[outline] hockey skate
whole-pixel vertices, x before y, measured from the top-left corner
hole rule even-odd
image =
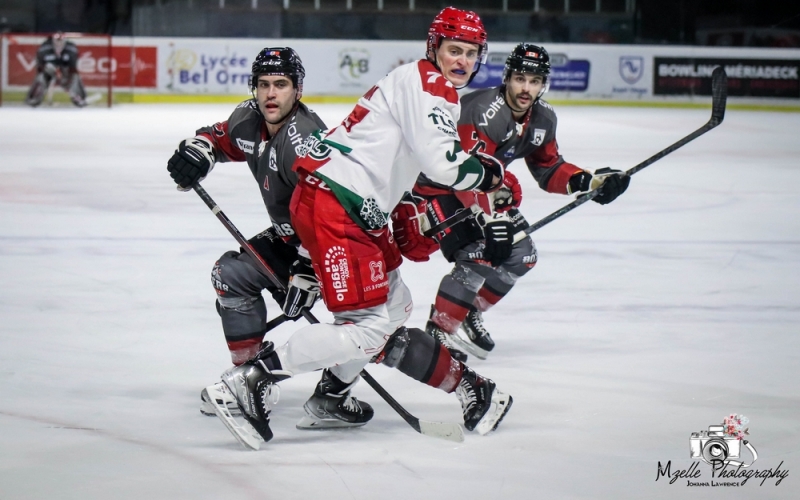
[[[456,395],[461,402],[465,428],[470,431],[475,430],[481,435],[485,435],[496,428],[509,410],[513,402],[513,397],[497,390],[496,385],[493,381],[482,377],[469,368],[465,366],[461,381],[455,390]]]
[[[459,346],[464,348],[468,353],[473,355],[482,360],[487,359],[489,352],[493,350],[495,344],[483,324],[482,313],[477,310],[471,310],[468,314],[464,321],[459,327],[465,332],[469,340],[463,338],[460,334],[456,337],[455,341]]]
[[[215,413],[240,443],[249,448],[258,450],[262,441],[266,442],[272,439],[273,435],[269,425],[269,417],[272,407],[278,402],[279,390],[275,383],[288,377],[290,373],[279,370],[270,370],[265,362],[274,355],[272,342],[266,342],[255,357],[243,364],[232,368],[221,374],[222,382],[206,387],[201,394],[202,400],[211,402]],[[229,408],[236,404],[245,422],[236,421]]]
[[[374,410],[368,403],[358,401],[355,397],[350,396],[351,389],[357,383],[358,378],[348,384],[343,382],[326,369],[312,396],[304,405],[304,409],[307,414],[295,425],[299,429],[319,429],[357,427],[365,425],[374,415]]]
[[[201,400],[200,411],[202,415],[209,416],[215,416],[217,415],[214,409],[214,403],[209,399],[204,399],[209,397],[205,390],[201,392]],[[228,410],[232,416],[237,416],[241,415],[238,405],[234,400],[228,406]]]

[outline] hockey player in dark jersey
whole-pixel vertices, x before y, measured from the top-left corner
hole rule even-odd
[[[295,317],[315,302],[319,287],[307,256],[298,252],[299,242],[290,220],[289,202],[297,182],[297,174],[291,169],[299,148],[310,133],[326,126],[319,117],[300,102],[305,71],[297,53],[289,47],[264,48],[253,61],[250,86],[254,97],[239,104],[227,120],[197,130],[195,137],[182,141],[168,164],[168,169],[179,190],[186,191],[206,176],[217,162],[246,161],[259,188],[273,226],[249,240],[253,247],[271,266],[280,280],[287,285],[288,292],[277,289],[244,251],[225,252],[214,265],[210,279],[217,294],[216,304],[233,364],[239,366],[258,353],[266,331],[267,307],[261,292],[267,288],[289,317]],[[372,407],[350,396],[350,389],[358,379],[346,384],[337,379],[329,370],[325,370],[314,394],[304,406],[308,415],[297,424],[301,428],[339,427],[364,425],[373,415]],[[204,401],[200,411],[214,416],[213,406]]]
[[[441,283],[425,330],[449,348],[454,355],[466,359],[466,351],[484,360],[495,344],[483,324],[482,314],[508,294],[518,279],[536,265],[537,255],[533,241],[522,231],[529,226],[518,209],[523,195],[518,180],[511,172],[506,171],[503,187],[489,196],[445,190],[421,175],[414,189],[415,198],[399,206],[393,215],[396,239],[406,258],[423,262],[439,247],[446,259],[456,265]],[[593,201],[603,204],[610,203],[627,189],[630,179],[620,171],[603,167],[592,173],[564,160],[559,152],[556,137],[557,116],[552,106],[541,98],[549,86],[550,65],[548,51],[535,45],[523,43],[515,47],[507,59],[501,86],[477,91],[462,97],[462,113],[458,123],[458,132],[464,149],[473,153],[480,151],[493,156],[505,165],[519,158],[524,158],[529,170],[542,189],[550,193],[573,194],[601,188],[600,194]],[[462,211],[473,207],[478,216],[470,217],[430,238],[420,234],[420,215],[425,214],[423,225],[431,228]]]
[[[44,99],[51,83],[56,83],[67,91],[73,104],[79,107],[86,106],[86,93],[77,68],[79,52],[75,44],[67,40],[63,33],[58,32],[47,38],[38,49],[36,57],[37,65],[37,74],[27,94],[25,103],[33,107],[39,106]]]

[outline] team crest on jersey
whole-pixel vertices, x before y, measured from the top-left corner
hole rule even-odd
[[[315,160],[320,161],[331,155],[331,148],[322,142],[319,137],[317,132],[314,132],[306,138],[306,140],[299,147],[299,151],[295,150],[299,157],[308,156]]]
[[[239,149],[248,154],[253,154],[254,148],[255,145],[253,141],[246,141],[240,138],[236,139]]]
[[[262,141],[259,143],[258,154],[259,159],[263,154],[266,148],[266,146],[268,143],[268,141]]]
[[[277,162],[277,158],[276,151],[274,147],[271,147],[270,149],[269,164],[269,168],[275,171],[279,170],[278,169]]]
[[[542,129],[534,129],[533,138],[531,142],[532,144],[536,146],[540,146],[544,141],[545,136],[546,134],[546,130]]]

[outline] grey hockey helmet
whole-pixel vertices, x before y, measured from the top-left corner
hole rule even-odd
[[[289,47],[269,47],[261,50],[252,64],[251,72],[250,85],[251,91],[255,91],[259,75],[283,75],[289,77],[298,91],[298,98],[302,93],[305,71],[301,59],[295,50]]]
[[[539,75],[543,77],[544,83],[542,90],[539,94],[539,98],[549,87],[549,79],[551,66],[548,52],[542,47],[528,43],[519,43],[512,51],[506,60],[503,75],[503,83],[507,82],[514,71],[524,73]]]

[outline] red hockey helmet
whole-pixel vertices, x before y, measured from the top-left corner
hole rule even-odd
[[[467,11],[452,7],[446,7],[435,17],[429,29],[427,44],[427,58],[435,63],[436,58],[435,53],[444,38],[475,44],[479,45],[479,54],[478,59],[480,63],[485,63],[487,51],[487,33],[479,16],[474,11]]]

